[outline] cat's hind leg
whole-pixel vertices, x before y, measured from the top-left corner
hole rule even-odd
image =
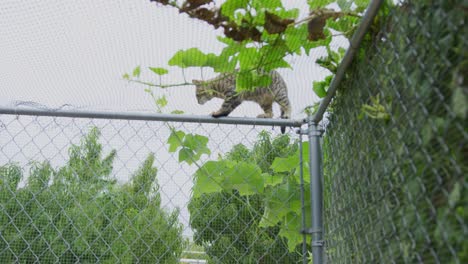
[[[256,117],[259,118],[271,118],[273,117],[272,104],[273,103],[264,103],[260,105],[264,112],[263,114],[260,114]]]

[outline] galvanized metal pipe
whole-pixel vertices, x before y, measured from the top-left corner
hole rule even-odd
[[[301,205],[301,226],[302,230],[301,230],[303,237],[302,252],[303,264],[307,264],[308,263],[307,254],[307,234],[306,230],[307,230],[306,218],[305,197],[305,190],[303,166],[303,149],[302,132],[301,134],[299,130],[299,158],[300,164],[299,162],[300,170],[300,183]]]
[[[335,75],[330,84],[327,94],[322,101],[319,106],[318,110],[312,118],[315,123],[319,123],[322,119],[325,112],[327,108],[335,94],[337,89],[344,77],[346,71],[353,59],[361,43],[380,7],[384,0],[373,0],[369,5],[366,12],[363,17],[358,28],[350,41],[350,45],[342,61],[338,67],[337,71]]]
[[[167,114],[136,112],[116,112],[94,111],[68,110],[59,110],[16,108],[0,107],[0,114],[22,115],[43,116],[82,118],[109,119],[134,120],[159,121],[174,122],[199,123],[229,124],[236,125],[269,126],[299,127],[304,124],[304,120],[277,119],[267,118],[230,117],[216,118],[207,115],[205,116],[189,115]]]
[[[309,163],[310,181],[311,203],[312,222],[310,232],[312,236],[311,242],[313,261],[314,264],[324,264],[324,252],[323,229],[323,183],[321,171],[321,155],[320,142],[321,132],[318,128],[318,124],[309,119],[308,127],[309,151]]]

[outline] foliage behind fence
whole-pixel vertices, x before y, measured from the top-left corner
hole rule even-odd
[[[333,263],[404,263],[468,263],[467,189],[466,175],[467,171],[467,93],[466,74],[468,70],[466,12],[466,1],[439,0],[431,1],[408,1],[401,5],[387,6],[382,12],[340,88],[332,106],[324,141],[325,205],[325,215],[327,250],[329,260]]]
[[[136,120],[114,120],[50,116],[35,116],[0,114],[0,259],[2,263],[113,263],[176,263],[190,256],[189,249],[197,246],[204,249],[197,257],[210,263],[262,262],[292,263],[309,256],[301,250],[301,201],[297,173],[288,172],[299,166],[297,136],[284,135],[276,136],[265,127]],[[188,162],[180,152],[201,149],[205,150],[199,160]],[[180,137],[181,151],[172,152],[175,128]]]

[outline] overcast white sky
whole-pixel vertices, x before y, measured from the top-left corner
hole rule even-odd
[[[219,52],[223,47],[216,41],[216,35],[222,34],[203,22],[192,20],[172,9],[159,6],[146,0],[117,1],[113,0],[38,0],[32,1],[0,0],[0,106],[13,106],[22,101],[33,102],[53,109],[67,104],[83,109],[125,111],[154,111],[154,104],[141,85],[128,83],[121,78],[122,74],[130,71],[136,66],[166,67],[168,61],[177,50],[197,47],[206,52]],[[14,161],[24,165],[31,160],[50,160],[54,166],[61,166],[67,158],[67,146],[72,142],[77,143],[89,125],[99,125],[103,131],[101,139],[107,152],[112,148],[118,149],[118,159],[114,165],[115,175],[119,180],[125,180],[141,163],[149,152],[157,152],[158,180],[162,187],[163,203],[167,206],[181,208],[181,221],[187,225],[189,216],[186,206],[192,185],[192,175],[196,167],[178,164],[176,156],[167,154],[165,140],[170,132],[156,128],[162,124],[115,121],[82,121],[62,119],[39,118],[3,116],[0,120],[1,127],[0,132],[0,164]],[[292,57],[288,59],[294,69],[279,70],[289,86],[289,95],[293,108],[293,119],[302,117],[301,109],[317,100],[312,90],[312,81],[321,79],[329,73],[314,64],[315,59],[323,54],[323,49],[314,49],[310,57]],[[210,158],[216,158],[219,152],[223,153],[236,143],[252,144],[260,128],[217,126],[195,126],[190,132],[210,133],[210,147],[213,152]],[[208,114],[220,106],[222,100],[213,100],[203,106],[197,105],[193,85],[160,90],[156,93],[167,95],[169,103],[167,112],[177,109],[196,114]],[[244,103],[230,115],[255,117],[261,110],[255,103]],[[181,71],[176,68],[170,68],[170,73],[162,78],[165,84],[183,82]],[[282,2],[289,7],[295,6],[301,8],[303,17],[308,9],[305,0],[291,0]],[[199,70],[189,70],[186,74],[188,80],[201,78]],[[149,81],[156,76],[144,69],[142,78]],[[346,45],[346,41],[337,38],[334,45]],[[205,78],[215,77],[212,73],[206,72]],[[278,116],[278,107],[274,107],[275,115]],[[185,234],[190,235],[191,231],[187,227]],[[187,129],[192,126],[180,124]]]
[[[174,53],[181,49],[197,47],[206,52],[219,52],[223,46],[216,41],[216,35],[222,34],[206,23],[191,19],[170,8],[161,7],[147,0],[117,1],[104,0],[94,1],[89,0],[73,1],[29,1],[1,0],[0,8],[0,106],[11,106],[20,101],[32,101],[53,108],[68,104],[81,108],[126,111],[154,111],[154,106],[142,85],[129,84],[121,79],[122,73],[131,71],[136,65],[160,67],[166,67],[168,61]],[[321,49],[314,49],[310,57],[294,57],[288,58],[295,70],[286,69],[280,70],[289,87],[289,95],[293,105],[293,117],[302,117],[301,110],[317,100],[312,90],[312,82],[323,78],[328,73],[314,64],[314,59],[322,54]],[[172,88],[158,93],[167,93],[169,103],[167,111],[179,109],[188,113],[207,114],[219,107],[221,100],[213,100],[202,107],[196,103],[193,86]],[[254,104],[244,103],[231,115],[242,116],[256,116],[261,109]],[[164,77],[163,83],[177,83],[183,81],[180,69],[170,67],[170,73]],[[287,7],[300,7],[303,17],[307,11],[306,1],[283,1]],[[201,78],[199,70],[189,70],[186,75],[188,80]],[[150,80],[155,76],[144,70],[143,78]],[[347,44],[342,40],[337,40],[336,44]],[[214,77],[208,71],[205,77]],[[279,115],[277,106],[274,114]]]

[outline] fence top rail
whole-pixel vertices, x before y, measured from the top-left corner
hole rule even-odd
[[[305,119],[296,120],[284,119],[262,118],[240,117],[232,117],[214,118],[210,116],[193,115],[171,114],[150,113],[140,112],[121,112],[78,110],[65,110],[43,109],[32,109],[12,107],[0,107],[0,114],[15,115],[43,116],[58,117],[83,118],[106,119],[134,120],[147,121],[160,121],[175,122],[225,124],[240,125],[267,126],[301,127],[305,123]]]

